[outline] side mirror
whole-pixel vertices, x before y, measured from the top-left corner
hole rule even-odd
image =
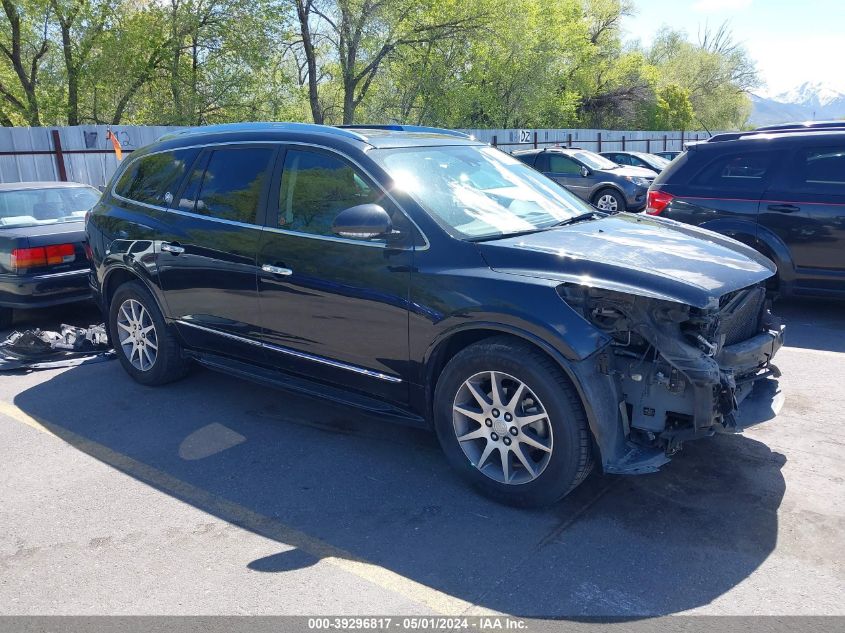
[[[581,175],[581,176],[585,178],[591,175],[591,171],[585,166],[582,166],[580,171]]]
[[[390,217],[382,206],[371,203],[352,206],[344,210],[337,215],[332,226],[332,232],[339,236],[346,238],[365,240],[387,235],[392,232],[392,223]]]
[[[101,192],[99,193],[105,193],[106,189],[106,185],[100,185],[96,188]]]

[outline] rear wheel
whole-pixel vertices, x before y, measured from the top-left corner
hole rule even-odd
[[[439,440],[450,463],[481,491],[498,500],[515,505],[538,506],[555,502],[583,481],[592,468],[591,441],[584,412],[577,393],[558,365],[534,347],[509,337],[497,337],[467,347],[449,362],[439,378],[435,393],[435,424]]]
[[[618,213],[626,211],[626,204],[623,196],[616,190],[610,188],[606,188],[601,190],[594,196],[593,205],[598,209],[607,213]]]
[[[147,289],[141,282],[133,281],[122,285],[117,289],[110,303],[109,314],[109,330],[113,346],[123,367],[137,382],[147,385],[160,385],[177,380],[186,374],[189,366],[187,360],[183,358],[181,348],[174,335],[166,325],[155,301]]]

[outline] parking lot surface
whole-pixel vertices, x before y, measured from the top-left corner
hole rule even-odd
[[[778,418],[738,435],[691,443],[659,474],[636,477],[592,476],[563,502],[544,510],[516,510],[488,501],[469,489],[448,467],[432,434],[386,423],[355,411],[198,369],[184,381],[153,390],[134,383],[116,361],[65,369],[0,375],[0,614],[476,614],[494,612],[540,617],[631,616],[684,613],[733,614],[845,614],[845,429],[845,305],[807,302],[778,305],[788,324],[787,345],[777,357],[786,404]],[[94,310],[83,305],[51,313],[22,313],[16,327],[86,324],[98,320]]]

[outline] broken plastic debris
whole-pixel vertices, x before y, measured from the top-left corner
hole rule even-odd
[[[48,331],[37,329],[12,332],[0,345],[0,371],[6,371],[22,369],[43,369],[76,366],[115,358],[110,346],[104,324],[92,325],[86,328],[61,324],[59,331]]]

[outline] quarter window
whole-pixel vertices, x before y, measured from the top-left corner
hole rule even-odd
[[[764,182],[771,165],[772,157],[771,153],[751,153],[749,154],[735,154],[722,157],[712,162],[699,173],[693,181],[693,184],[709,188],[720,189],[729,189],[734,191],[763,192]]]
[[[245,223],[255,223],[260,204],[264,194],[270,165],[275,149],[247,147],[216,149],[212,151],[201,177],[196,170],[180,203],[181,207],[202,215]],[[195,200],[193,192],[198,190]]]
[[[382,203],[382,197],[376,189],[366,182],[352,166],[339,158],[320,153],[290,149],[285,156],[276,226],[289,230],[320,235],[333,235],[331,228],[335,217],[346,208],[367,203]]]
[[[119,179],[115,187],[115,193],[130,200],[160,206],[168,206],[176,192],[185,174],[190,167],[198,153],[198,149],[185,149],[168,152],[162,152],[145,156],[132,162]]]

